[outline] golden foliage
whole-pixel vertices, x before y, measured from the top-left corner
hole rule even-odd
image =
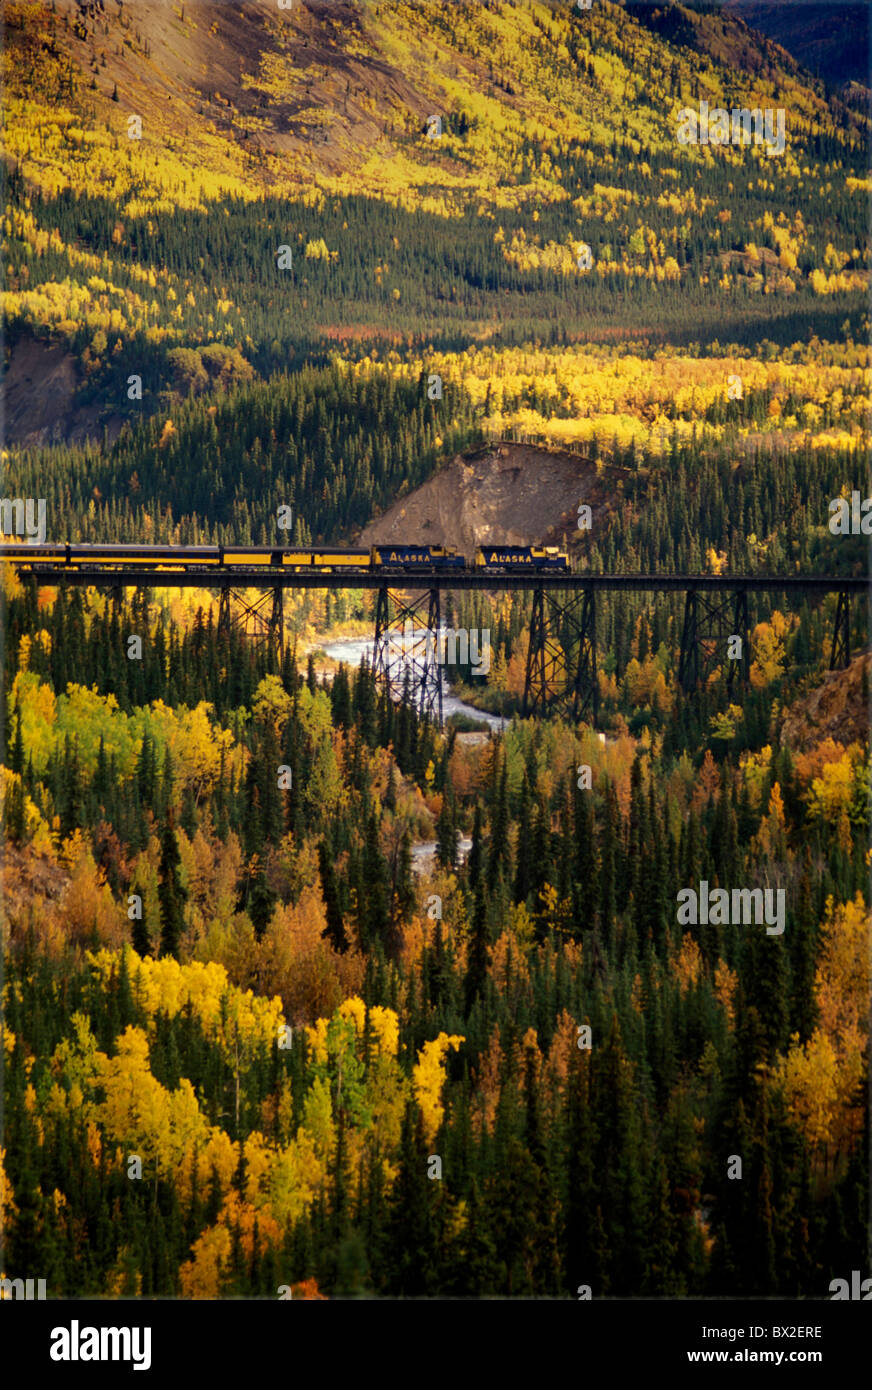
[[[677,956],[674,963],[675,973],[682,995],[686,994],[688,990],[696,986],[699,980],[702,968],[702,954],[699,946],[689,933],[685,933]]]
[[[715,993],[727,1016],[729,1028],[733,1028],[735,1021],[734,995],[738,984],[738,975],[723,960],[719,960],[714,975]]]
[[[193,961],[183,964],[169,956],[141,959],[132,948],[126,947],[131,986],[151,1022],[160,1011],[172,1018],[189,1005],[200,1022],[207,1037],[219,1043],[228,1060],[238,1057],[240,1048],[249,1052],[257,1048],[270,1048],[284,1022],[280,1000],[274,997],[268,999],[232,985],[223,966],[215,962]],[[118,952],[103,950],[86,956],[99,980],[107,981],[117,969],[120,957]]]
[[[373,369],[416,382],[422,373],[436,372],[465,391],[476,407],[490,406],[482,426],[491,437],[507,437],[548,447],[589,450],[595,442],[601,458],[610,459],[615,442],[623,450],[631,445],[660,460],[671,437],[686,445],[703,438],[714,443],[723,439],[730,428],[743,436],[777,435],[783,444],[786,434],[806,443],[808,429],[825,404],[834,425],[829,434],[810,440],[814,447],[830,448],[857,440],[866,427],[869,393],[865,353],[853,354],[849,365],[804,361],[770,362],[742,356],[696,357],[674,349],[663,349],[653,357],[642,357],[623,346],[577,345],[535,349],[489,345],[406,358],[391,350],[382,361],[370,355],[358,362],[336,359],[359,374]],[[738,426],[712,422],[707,414],[722,403],[726,378],[740,375],[744,392],[768,393],[777,409],[763,422]],[[754,640],[761,644],[757,672],[763,678],[767,664],[773,657],[763,623]],[[791,396],[796,403],[798,417],[782,418],[779,400]],[[712,549],[708,563],[721,569],[724,557]],[[534,409],[527,403],[531,398],[541,403]],[[509,662],[509,689],[513,688]]]
[[[215,1299],[220,1296],[222,1284],[230,1260],[232,1248],[232,1238],[226,1226],[220,1224],[207,1228],[192,1246],[192,1258],[181,1265],[179,1271],[182,1296],[193,1299]]]
[[[14,1191],[7,1177],[4,1164],[6,1150],[0,1147],[0,1228],[5,1228],[6,1221],[17,1213],[17,1208],[14,1201]]]
[[[781,1057],[773,1071],[772,1083],[783,1088],[789,1115],[811,1144],[837,1153],[852,1150],[864,1124],[862,1084],[868,1038],[869,963],[870,929],[863,897],[858,893],[853,902],[837,905],[830,898],[823,930],[823,943],[814,982],[819,1015],[818,1026],[803,1046],[794,1034],[787,1055]]]
[[[773,623],[761,622],[755,626],[751,639],[754,656],[750,672],[751,683],[757,688],[764,688],[782,676],[786,657],[784,646],[780,639],[784,630],[783,623],[776,623],[776,617],[781,618],[780,614],[773,614]]]
[[[436,1039],[426,1042],[418,1054],[418,1060],[413,1069],[413,1082],[416,1098],[421,1109],[425,1135],[428,1142],[432,1142],[443,1118],[444,1108],[441,1103],[441,1092],[445,1078],[444,1059],[449,1050],[459,1048],[465,1039],[459,1035],[449,1035],[441,1031]]]

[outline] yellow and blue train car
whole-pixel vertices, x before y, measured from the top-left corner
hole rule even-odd
[[[447,569],[463,569],[466,565],[465,557],[457,554],[455,550],[440,546],[418,545],[405,545],[390,543],[372,547],[372,566],[378,568],[408,572],[419,570]]]
[[[70,547],[64,544],[45,544],[20,541],[0,544],[0,559],[12,561],[16,563],[38,563],[55,565],[68,563]]]
[[[146,546],[126,544],[95,544],[84,546],[67,545],[68,558],[67,563],[73,566],[98,564],[103,568],[117,566],[153,567],[157,570],[164,569],[178,569],[181,565],[186,568],[215,568],[221,563],[218,548],[213,546],[186,546],[182,548],[162,544]]]
[[[344,549],[323,548],[313,551],[313,563],[316,568],[327,569],[335,571],[369,569],[372,564],[371,552],[363,549]]]
[[[514,545],[487,545],[476,548],[474,559],[474,567],[503,572],[519,570],[568,570],[569,564],[568,555],[554,546]]]
[[[221,546],[218,551],[221,564],[225,566],[253,567],[265,565],[284,568],[308,570],[316,569],[328,572],[341,571],[356,571],[369,568],[371,563],[370,550],[328,547],[313,548],[291,547]]]

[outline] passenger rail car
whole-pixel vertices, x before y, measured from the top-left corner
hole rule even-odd
[[[35,544],[29,543],[0,544],[0,557],[39,568],[43,566],[60,566],[103,573],[127,567],[181,570],[192,572],[221,568],[251,569],[266,566],[310,570],[314,568],[327,572],[367,570],[371,565],[371,551],[366,549],[239,546],[188,546],[113,544],[76,545],[68,544]]]
[[[329,572],[337,570],[353,572],[370,568],[371,560],[370,550],[326,547],[316,549],[297,547],[245,547],[223,546],[219,548],[222,565],[229,566],[251,567],[263,565],[279,566],[283,568],[308,570],[317,569]]]
[[[524,570],[569,570],[569,562],[567,554],[552,546],[512,545],[489,545],[477,547],[473,562],[476,568],[483,568],[500,572]]]
[[[129,566],[180,569],[192,569],[217,567],[222,563],[218,546],[189,546],[110,544],[44,544],[27,542],[15,544],[0,544],[0,559],[8,559],[33,565],[67,566],[85,570],[92,568],[102,573],[111,568]]]

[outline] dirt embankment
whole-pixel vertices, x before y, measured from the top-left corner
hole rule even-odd
[[[864,742],[869,736],[870,720],[869,687],[872,676],[872,653],[867,652],[855,657],[846,669],[827,673],[822,684],[793,705],[784,718],[781,732],[783,740],[795,749],[804,750],[830,737],[846,746],[853,742]]]
[[[499,543],[510,544],[565,543],[577,528],[579,503],[587,503],[592,509],[594,531],[606,504],[606,490],[592,462],[570,454],[519,444],[492,445],[473,453],[455,456],[445,468],[411,493],[397,501],[363,530],[358,542],[364,546],[387,542],[446,545],[471,558],[478,544]]]
[[[3,380],[4,416],[3,430],[5,443],[29,447],[41,447],[58,442],[81,443],[89,439],[102,439],[104,424],[111,442],[116,437],[122,424],[122,416],[103,417],[103,408],[98,402],[85,406],[76,404],[79,375],[74,356],[62,344],[51,344],[29,336],[18,338],[11,348]]]

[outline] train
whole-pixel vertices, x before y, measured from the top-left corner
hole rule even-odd
[[[474,562],[476,568],[483,567],[490,570],[511,571],[521,569],[569,570],[569,562],[567,554],[554,546],[512,545],[498,545],[494,544],[476,548]]]
[[[265,566],[305,571],[319,570],[330,573],[373,571],[388,574],[429,574],[468,569],[465,556],[445,546],[389,543],[368,548],[233,546],[190,546],[107,544],[45,544],[29,543],[0,544],[0,558],[15,562],[18,566],[86,569],[97,566],[101,570],[129,567],[194,571],[231,568],[248,569]],[[568,555],[555,546],[495,545],[478,546],[474,552],[473,568],[502,573],[569,570]]]

